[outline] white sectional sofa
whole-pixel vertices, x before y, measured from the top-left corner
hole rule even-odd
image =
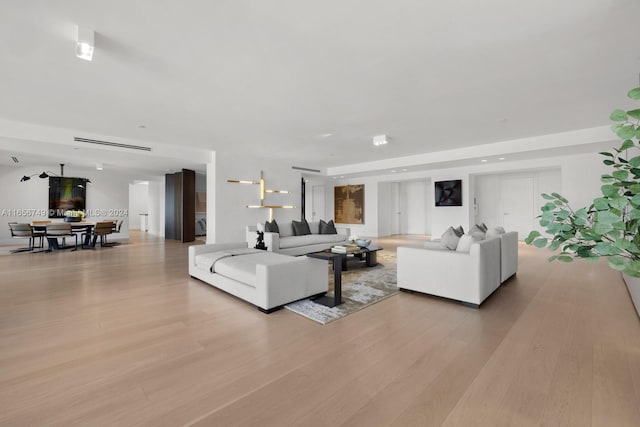
[[[324,294],[328,289],[327,261],[305,257],[295,257],[269,252],[248,249],[245,242],[224,244],[196,245],[189,247],[189,275],[240,298],[256,306],[260,310],[267,313],[274,311],[291,302],[312,296]],[[215,269],[212,273],[211,268],[215,262]],[[250,251],[254,253],[237,254]]]
[[[274,252],[288,255],[297,256],[328,249],[335,245],[346,243],[350,235],[350,228],[336,225],[337,234],[319,234],[319,222],[309,222],[309,227],[312,234],[299,236],[295,236],[291,222],[287,223],[278,224],[280,233],[264,232],[264,242],[270,252]],[[257,226],[246,226],[246,241],[248,247],[254,247],[256,243],[256,238]]]
[[[452,251],[445,248],[421,248],[399,247],[397,251],[397,261],[398,287],[402,290],[414,291],[460,301],[467,305],[478,308],[482,302],[501,285],[501,238],[494,237],[472,243],[468,252]]]

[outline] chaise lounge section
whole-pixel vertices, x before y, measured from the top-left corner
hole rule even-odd
[[[274,311],[291,302],[326,293],[328,289],[328,280],[327,265],[325,261],[304,257],[294,257],[271,252],[248,249],[245,242],[239,243],[196,245],[189,247],[189,275],[255,305],[258,309],[266,313]],[[212,264],[215,264],[215,271],[211,272]]]

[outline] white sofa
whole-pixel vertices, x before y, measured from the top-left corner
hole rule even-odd
[[[320,295],[328,291],[328,274],[326,261],[304,257],[295,257],[264,251],[243,255],[227,257],[216,262],[215,272],[211,272],[212,259],[221,252],[242,249],[246,250],[246,243],[238,243],[199,245],[189,246],[189,275],[240,298],[256,306],[260,310],[267,313],[274,311],[291,302],[316,295]]]
[[[309,227],[312,234],[300,236],[295,236],[291,222],[280,224],[278,222],[279,233],[264,232],[264,242],[270,252],[274,252],[294,256],[304,255],[309,253],[322,251],[331,248],[332,246],[348,242],[350,234],[350,228],[336,225],[337,234],[319,234],[319,222],[309,222]],[[257,226],[246,226],[246,241],[248,247],[255,247],[257,235]]]
[[[468,252],[451,251],[447,249],[398,247],[397,252],[397,281],[399,289],[425,293],[463,302],[464,304],[478,308],[482,302],[501,285],[501,238],[494,237],[472,243]]]

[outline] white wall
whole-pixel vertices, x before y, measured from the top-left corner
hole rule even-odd
[[[141,230],[141,221],[140,214],[149,214],[149,187],[148,183],[138,183],[134,184],[129,184],[129,230]]]
[[[571,205],[577,208],[589,205],[593,199],[600,194],[600,175],[609,171],[602,163],[602,156],[595,153],[527,160],[500,162],[454,168],[380,175],[371,177],[346,179],[334,181],[333,185],[358,184],[365,184],[365,225],[351,225],[353,232],[360,235],[374,237],[387,234],[389,226],[378,221],[391,218],[383,211],[385,203],[386,183],[422,180],[429,180],[426,213],[430,223],[426,232],[438,237],[451,225],[461,225],[467,230],[476,222],[473,207],[473,199],[475,195],[475,180],[481,175],[505,173],[520,173],[533,170],[552,169],[560,170],[560,174],[544,174],[538,182],[538,192],[559,192],[569,199]],[[462,189],[463,207],[435,207],[432,187],[435,181],[462,179]],[[327,209],[333,212],[333,196]],[[483,200],[478,200],[479,204],[483,204]],[[383,199],[378,198],[379,193]]]
[[[429,194],[430,182],[426,181],[407,181],[401,183],[401,229],[403,234],[427,234],[429,229],[428,224],[428,201],[431,200],[428,196]]]
[[[274,162],[265,163],[264,159],[246,156],[239,160],[219,152],[212,155],[213,161],[207,165],[207,243],[245,242],[245,227],[269,220],[269,209],[248,209],[246,205],[258,205],[260,201],[260,189],[258,185],[250,185],[227,183],[228,179],[260,181],[260,171],[263,170],[267,189],[278,190],[288,190],[292,194],[267,194],[265,204],[280,205],[295,205],[296,209],[274,209],[274,217],[278,223],[284,223],[300,219],[301,185],[301,172],[291,169],[290,164]]]
[[[542,193],[548,193],[555,192],[562,193],[562,181],[560,168],[554,168],[552,169],[534,170],[525,172],[492,174],[475,176],[475,196],[477,200],[478,211],[475,217],[474,223],[481,223],[483,222],[489,226],[494,226],[503,225],[503,216],[501,183],[506,180],[522,178],[531,178],[533,182],[533,194],[534,206],[530,216],[535,219],[540,213],[540,208],[547,202],[539,195]],[[539,226],[538,221],[534,219],[533,228],[543,232],[543,228]]]
[[[30,181],[20,182],[20,178],[24,175],[29,175],[42,170],[53,170],[50,165],[37,166],[15,167],[0,166],[0,215],[5,224],[12,221],[21,222],[30,222],[34,220],[48,220],[48,180],[34,177]],[[87,217],[88,221],[98,221],[106,219],[112,219],[123,220],[122,231],[113,238],[128,238],[129,222],[128,210],[129,206],[129,177],[120,173],[114,173],[107,171],[98,171],[90,169],[78,169],[69,164],[65,169],[65,176],[89,178],[93,184],[88,186],[86,193],[86,210],[93,215]],[[14,244],[6,225],[5,232],[0,234],[0,244]],[[22,213],[27,215],[15,215]]]
[[[165,214],[165,176],[160,176],[150,180],[149,179],[148,192],[148,198],[149,228],[148,232],[157,236],[164,237],[165,231],[165,222],[164,218]]]

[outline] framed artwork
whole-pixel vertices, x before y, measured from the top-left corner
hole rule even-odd
[[[435,182],[435,206],[462,206],[462,180],[451,180],[449,181],[441,181]]]
[[[364,224],[364,184],[360,185],[354,185],[338,186],[334,187],[334,218],[336,223],[351,224]]]

